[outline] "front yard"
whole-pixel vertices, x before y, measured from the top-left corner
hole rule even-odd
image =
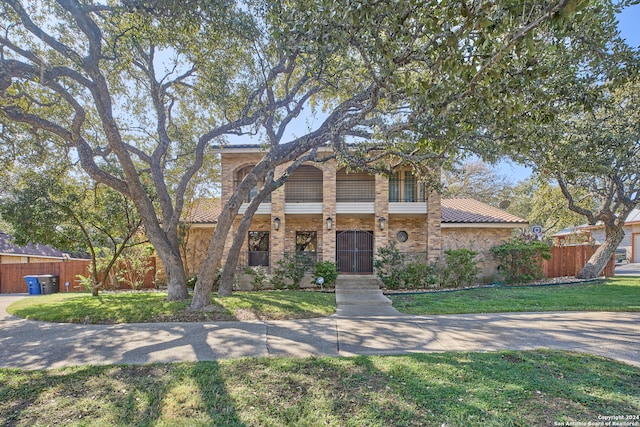
[[[28,371],[0,369],[0,425],[23,427],[53,425],[78,426],[185,426],[442,426],[456,427],[584,425],[601,422],[604,416],[637,417],[640,413],[640,369],[596,356],[547,350],[519,352],[418,354],[399,356],[339,358],[328,357],[292,358],[255,358],[165,365],[80,367],[56,370]],[[638,418],[626,418],[630,425],[639,425]]]
[[[93,297],[89,294],[64,293],[27,297],[10,305],[7,310],[10,314],[27,319],[56,322],[96,324],[202,321],[262,320],[297,319],[327,316],[335,313],[335,296],[330,293],[295,291],[267,291],[263,292],[238,292],[230,297],[211,297],[211,307],[206,311],[196,311],[189,309],[190,301],[170,302],[166,301],[167,293],[155,292],[134,292],[104,293],[97,297]]]
[[[541,286],[524,286],[470,289],[466,290],[431,292],[416,294],[389,294],[395,308],[403,313],[419,315],[430,314],[451,314],[517,312],[582,311],[640,311],[640,277],[621,277],[600,281],[563,285]]]

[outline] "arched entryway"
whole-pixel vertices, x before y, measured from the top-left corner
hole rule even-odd
[[[336,258],[339,272],[344,273],[368,274],[373,273],[373,252],[374,240],[372,231],[356,230],[349,230],[345,231],[338,231],[336,234]]]

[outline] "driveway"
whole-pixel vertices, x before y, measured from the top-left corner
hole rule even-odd
[[[630,263],[624,264],[616,265],[615,270],[615,276],[640,276],[640,263]]]
[[[43,369],[82,365],[165,363],[183,361],[200,361],[251,356],[295,356],[326,355],[339,356],[410,353],[415,352],[522,350],[545,348],[579,351],[603,356],[640,366],[640,313],[582,312],[522,313],[422,316],[346,316],[338,314],[330,317],[291,321],[243,322],[164,323],[104,325],[57,324],[24,320],[8,315],[5,309],[10,303],[25,296],[2,296],[0,300],[0,368]]]

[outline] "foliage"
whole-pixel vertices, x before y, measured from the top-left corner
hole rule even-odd
[[[131,289],[138,290],[143,287],[147,273],[153,270],[153,266],[149,257],[153,254],[153,248],[148,246],[138,245],[126,249],[120,258],[120,262],[117,267],[117,278],[118,282],[122,283],[127,287]]]
[[[17,244],[32,242],[50,245],[73,253],[91,257],[90,276],[81,279],[82,283],[96,294],[101,289],[116,281],[112,271],[124,251],[142,241],[139,232],[140,220],[132,204],[120,194],[104,185],[97,184],[79,171],[64,165],[52,164],[33,170],[20,170],[11,174],[11,187],[5,188],[0,203],[0,212],[5,220],[11,223]]]
[[[530,237],[522,236],[517,236],[502,244],[491,248],[491,252],[498,262],[501,275],[506,283],[524,283],[543,278],[542,261],[551,259],[551,246],[545,242]]]
[[[277,261],[275,266],[272,270],[271,284],[276,289],[290,289],[292,290],[299,289],[301,283],[308,266],[308,257],[302,252],[296,252],[292,253],[285,253],[282,258]]]
[[[447,198],[470,198],[475,199],[494,207],[499,207],[501,202],[508,201],[512,198],[514,187],[509,177],[498,173],[493,170],[489,164],[479,160],[470,160],[453,169],[444,169],[442,175],[442,182],[443,188],[442,197]]]
[[[585,224],[585,217],[570,210],[566,199],[558,186],[540,176],[536,176],[523,181],[514,187],[512,202],[507,209],[508,212],[525,219],[532,225],[540,225],[547,236],[569,227]],[[582,206],[589,207],[593,205],[593,200],[585,190],[576,188],[576,193]]]
[[[334,285],[336,280],[338,276],[338,272],[336,263],[331,261],[321,261],[315,263],[313,269],[312,278],[312,282],[317,285],[319,277],[323,279],[323,283],[321,284],[321,288],[325,286],[330,286]]]
[[[266,282],[267,278],[268,267],[260,266],[252,266],[244,268],[244,273],[248,274],[248,275],[252,276],[251,284],[254,291],[258,291],[263,290]]]
[[[544,286],[539,285],[469,289],[459,292],[431,292],[412,296],[392,295],[393,306],[403,313],[416,315],[437,314],[455,314],[472,313],[582,311],[640,312],[640,281],[634,277],[622,277],[593,282]]]
[[[374,261],[374,267],[377,275],[387,289],[396,289],[400,288],[409,289],[424,289],[436,283],[435,270],[425,262],[416,257],[401,253],[398,249],[395,241],[392,241],[387,245],[378,249]]]
[[[377,249],[376,256],[374,259],[374,268],[378,277],[387,289],[395,289],[402,286],[402,279],[404,268],[405,257],[398,249],[395,241],[391,241],[388,245]]]
[[[187,279],[186,285],[188,289],[193,290],[195,285],[197,281],[197,275],[193,274],[194,275],[190,275]]]
[[[435,267],[429,265],[425,262],[417,261],[410,261],[405,264],[402,276],[405,289],[425,289],[431,287],[437,283],[437,277],[435,271]]]
[[[474,259],[478,252],[464,248],[458,249],[449,249],[444,251],[445,256],[444,261],[437,262],[435,269],[439,286],[443,288],[456,288],[466,286],[470,286],[476,283],[478,274],[480,273],[480,269]]]

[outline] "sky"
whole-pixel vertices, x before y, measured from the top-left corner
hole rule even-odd
[[[627,8],[618,16],[619,28],[622,37],[626,40],[628,44],[636,48],[640,46],[640,5],[636,5]],[[516,183],[525,179],[531,175],[531,170],[525,167],[507,162],[502,162],[495,166],[496,172],[510,177],[513,182]]]

